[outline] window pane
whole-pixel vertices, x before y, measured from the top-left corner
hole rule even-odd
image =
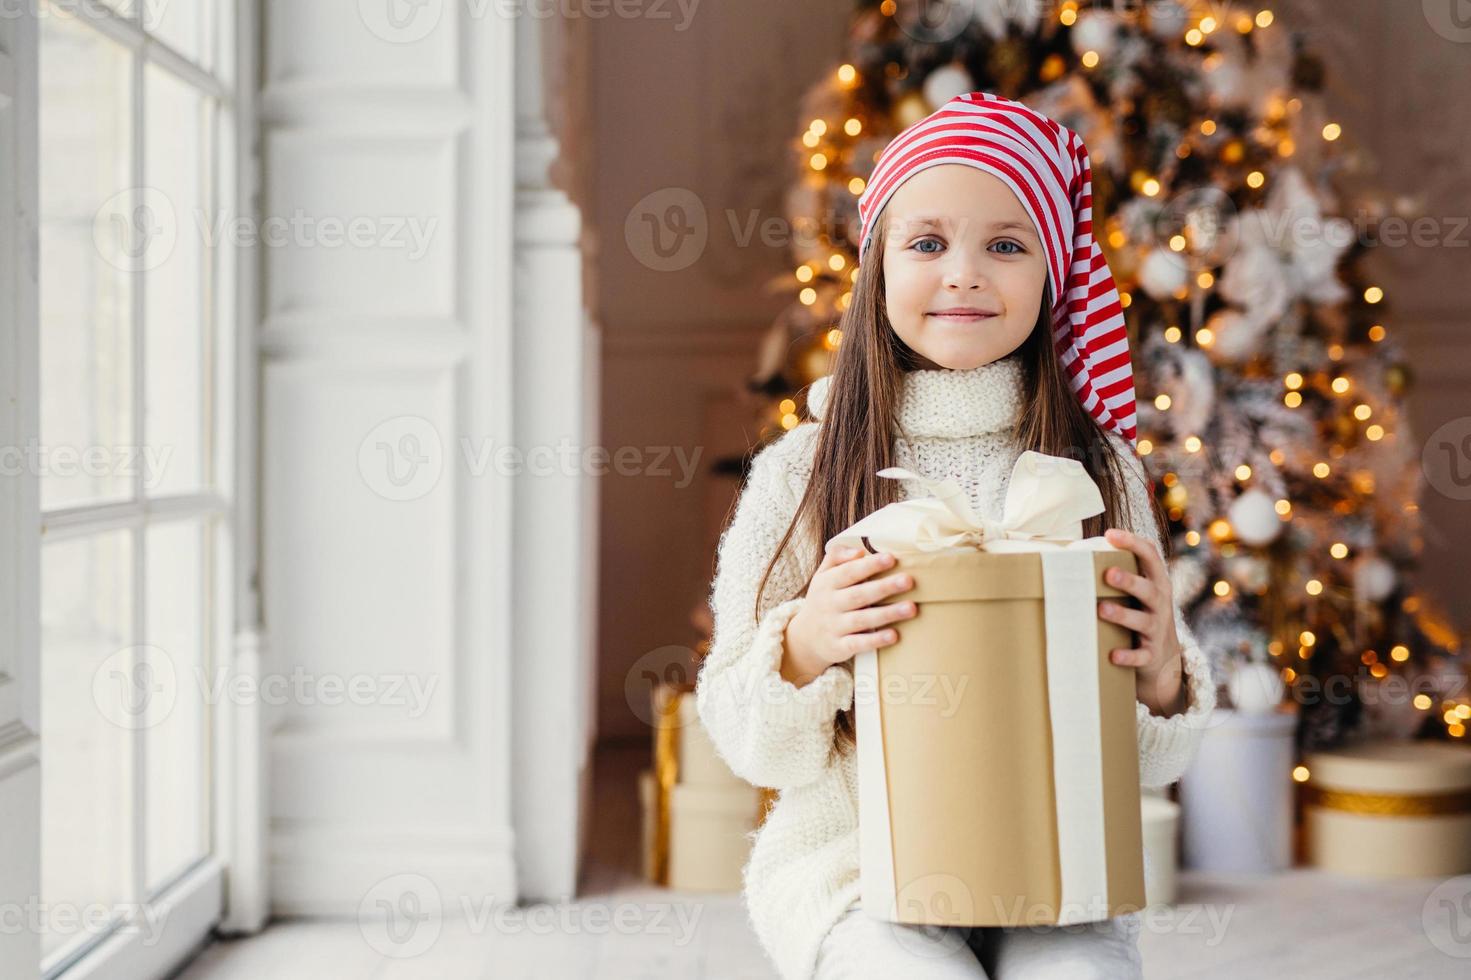
[[[204,145],[206,100],[165,71],[149,65],[145,75],[145,192],[165,231],[145,269],[145,434],[148,448],[145,492],[150,495],[198,491],[203,481],[204,378],[205,333],[210,321],[205,314],[205,236],[214,231],[213,214],[204,207],[207,193],[207,158]]]
[[[131,647],[134,630],[131,531],[117,530],[78,540],[45,544],[41,558],[41,603],[42,901],[55,912],[42,938],[43,957],[84,944],[96,933],[98,912],[131,899],[133,798],[130,747],[142,692],[153,688],[148,666],[134,667],[139,658]]]
[[[40,109],[40,277],[41,441],[46,458],[38,460],[44,509],[130,496],[133,462],[126,448],[133,443],[132,327],[129,258],[148,216],[137,208],[129,187],[131,78],[128,53],[84,24],[64,16],[42,17]]]
[[[213,0],[133,0],[139,7],[143,28],[153,33],[170,46],[192,60],[209,67],[209,60],[205,55],[204,33]]]
[[[146,869],[148,894],[153,894],[208,851],[208,837],[207,692],[214,690],[210,666],[208,621],[205,612],[210,580],[207,561],[207,524],[203,521],[181,521],[151,526],[146,533],[146,629],[153,656],[166,660],[174,678],[157,702],[157,710],[145,732],[146,784]]]
[[[143,29],[158,36],[176,50],[194,60],[201,61],[200,53],[203,49],[203,28],[208,22],[213,0],[100,0],[122,17],[136,23]]]

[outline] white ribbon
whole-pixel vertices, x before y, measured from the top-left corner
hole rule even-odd
[[[918,481],[932,496],[899,501],[879,509],[830,539],[829,546],[859,546],[875,552],[910,553],[969,546],[989,552],[1041,552],[1044,580],[1044,617],[1061,892],[1058,924],[1088,921],[1108,895],[1104,818],[1095,572],[1092,550],[1118,550],[1101,538],[1082,539],[1082,520],[1105,510],[1100,490],[1079,461],[1026,450],[1014,466],[1000,522],[975,515],[962,488],[949,479],[933,480],[897,466],[879,471],[880,476]],[[899,919],[885,758],[879,704],[871,695],[857,700],[860,829],[861,904],[878,918]],[[879,692],[878,658],[884,652],[868,650],[854,658],[855,686],[860,691]]]
[[[929,496],[898,501],[878,509],[830,539],[827,546],[865,547],[874,552],[914,553],[969,546],[993,552],[1032,551],[1074,546],[1059,542],[1074,542],[1093,551],[1112,546],[1082,544],[1082,520],[1104,511],[1103,496],[1081,462],[1028,450],[1022,453],[1014,465],[1000,521],[975,515],[963,489],[951,479],[931,479],[902,467],[890,467],[877,472],[882,477],[911,480],[920,484]]]

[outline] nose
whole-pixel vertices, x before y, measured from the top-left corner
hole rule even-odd
[[[948,291],[955,292],[980,290],[986,286],[987,282],[980,269],[980,263],[968,255],[964,250],[956,249],[952,252],[943,277],[943,284]]]

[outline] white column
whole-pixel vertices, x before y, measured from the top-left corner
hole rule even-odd
[[[595,477],[583,469],[584,453],[598,438],[595,388],[586,382],[597,374],[597,350],[583,309],[580,211],[549,178],[559,150],[545,114],[542,30],[556,30],[555,23],[537,15],[517,19],[516,106],[514,409],[516,444],[529,458],[569,459],[577,465],[537,474],[530,466],[515,482],[515,561],[513,799],[519,891],[524,898],[554,900],[574,893],[585,825],[584,804],[589,795],[592,727],[589,679],[595,668],[593,625],[595,618],[596,510]]]
[[[511,793],[513,636],[530,607],[518,606],[515,477],[498,470],[493,453],[518,440],[514,416],[519,390],[546,387],[514,371],[513,230],[516,23],[495,6],[434,0],[417,5],[266,0],[260,94],[261,208],[266,217],[315,221],[260,249],[261,569],[264,674],[342,681],[335,704],[317,696],[264,705],[269,774],[271,905],[276,914],[356,916],[360,905],[438,909],[446,914],[516,900]],[[318,239],[326,218],[359,229],[358,243]],[[368,703],[342,697],[362,677],[374,696]]]

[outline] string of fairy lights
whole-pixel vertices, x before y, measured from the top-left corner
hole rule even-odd
[[[1396,440],[1393,414],[1356,380],[1353,363],[1389,337],[1381,316],[1348,347],[1336,337],[1327,347],[1328,368],[1289,371],[1280,377],[1282,405],[1291,410],[1317,410],[1328,421],[1326,447],[1307,471],[1340,494],[1332,509],[1339,514],[1351,513],[1376,493],[1374,473],[1344,464],[1354,442]],[[857,92],[866,82],[856,64],[844,63],[827,79],[844,111],[812,118],[797,142],[803,177],[824,195],[845,192],[856,202],[886,139],[934,110],[919,90],[899,93],[886,116],[871,115]],[[1186,130],[1174,153],[1179,160],[1206,153],[1256,200],[1264,199],[1272,184],[1272,167],[1299,155],[1305,120],[1301,98],[1276,93],[1268,98],[1254,126],[1226,139],[1217,118],[1199,119]],[[822,234],[822,254],[805,256],[793,271],[797,299],[820,327],[815,336],[815,351],[825,365],[842,342],[840,317],[850,304],[859,269],[850,235]],[[1162,244],[1189,261],[1194,271],[1173,294],[1191,314],[1165,326],[1161,335],[1168,344],[1190,344],[1207,353],[1218,338],[1201,317],[1204,296],[1218,286],[1220,260],[1209,258],[1215,240],[1188,223]],[[1326,550],[1327,566],[1295,581],[1304,599],[1353,605],[1352,577],[1335,567],[1354,558],[1354,548],[1345,540],[1331,540]],[[1242,35],[1272,29],[1277,20],[1269,8],[1217,16],[1218,4],[1188,19],[1180,39],[1191,48],[1206,46],[1217,32],[1234,31]],[[1285,683],[1292,685],[1320,642],[1313,629],[1299,629],[1270,641],[1267,648]],[[1105,67],[1105,52],[1084,49],[1073,57],[1056,52],[1048,53],[1037,70],[1043,84]],[[1239,537],[1230,517],[1216,516],[1202,529],[1188,528],[1182,537],[1192,549],[1206,537],[1223,557],[1235,555]],[[1173,469],[1162,473],[1163,505],[1171,520],[1184,523],[1189,500],[1184,483]],[[1389,676],[1389,664],[1408,662],[1412,651],[1403,643],[1393,643],[1385,656],[1366,648],[1359,659],[1376,680]],[[1464,738],[1471,708],[1467,699],[1440,700],[1440,715],[1449,736]],[[1168,194],[1170,174],[1135,171],[1126,180],[1134,194],[1157,199]],[[1135,244],[1115,213],[1105,222],[1104,241],[1113,253]],[[1306,132],[1326,145],[1339,142],[1346,135],[1340,121],[1314,121]],[[787,430],[801,422],[796,399],[784,398],[777,404],[774,423]],[[1370,311],[1387,299],[1381,285],[1362,285],[1358,296]],[[1080,3],[1064,2],[1050,15],[1069,28],[1079,19]],[[1138,284],[1126,273],[1117,277],[1122,307],[1131,307]],[[1399,396],[1407,383],[1403,370],[1392,364],[1386,370],[1389,394]],[[1441,624],[1419,624],[1449,650],[1460,641]],[[1294,518],[1293,501],[1277,494],[1270,507],[1280,523]],[[1240,586],[1219,575],[1209,585],[1209,593],[1224,601]],[[1186,434],[1174,443],[1190,456],[1206,449],[1200,435]],[[1232,475],[1243,491],[1257,481],[1251,464],[1236,465]],[[905,81],[910,69],[895,60],[882,66],[888,83]],[[1157,451],[1156,434],[1142,432],[1136,448],[1142,457]],[[1201,55],[1202,71],[1215,71],[1224,55],[1217,49]],[[1150,402],[1157,413],[1171,412],[1171,395],[1160,391]],[[1417,711],[1430,713],[1438,700],[1422,693],[1412,700]],[[1421,598],[1410,594],[1401,605],[1412,616],[1421,611]],[[1279,469],[1289,461],[1281,448],[1272,448],[1267,457]],[[893,19],[898,4],[885,0],[878,12]],[[1262,597],[1281,584],[1273,582],[1249,590]],[[1419,505],[1410,499],[1403,504],[1404,513],[1415,514]]]

